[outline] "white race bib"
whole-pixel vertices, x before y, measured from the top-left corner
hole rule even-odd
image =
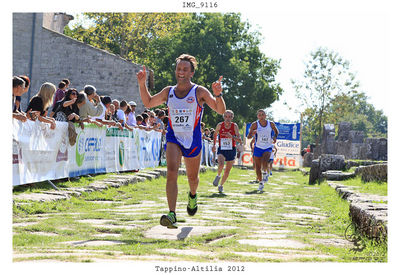
[[[194,116],[191,109],[173,109],[170,115],[171,117],[171,121],[174,132],[192,132],[193,130],[193,120]]]
[[[259,141],[259,145],[267,145],[272,144],[272,139],[269,137],[265,136],[261,136]]]
[[[221,150],[232,150],[232,139],[230,138],[221,138]]]

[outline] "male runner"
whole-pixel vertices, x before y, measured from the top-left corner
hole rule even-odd
[[[242,143],[239,133],[238,127],[236,123],[232,122],[234,115],[233,111],[228,110],[223,114],[224,121],[219,123],[216,127],[214,134],[213,141],[214,146],[213,146],[212,150],[215,154],[216,148],[216,142],[218,136],[219,144],[217,153],[218,157],[218,170],[217,175],[213,181],[213,185],[218,187],[219,192],[223,192],[223,185],[226,181],[228,177],[236,156],[236,142]],[[224,164],[226,161],[226,165],[223,177],[220,185],[218,185],[222,171],[224,168]]]
[[[139,85],[140,95],[144,105],[147,108],[158,106],[166,102],[168,107],[169,115],[169,119],[166,137],[167,144],[166,149],[167,173],[166,194],[170,212],[166,215],[163,215],[160,220],[160,224],[169,228],[177,228],[175,211],[178,192],[177,180],[181,157],[183,156],[185,161],[186,171],[190,189],[188,197],[187,213],[192,216],[197,212],[197,190],[199,182],[199,172],[202,146],[201,141],[201,121],[204,103],[220,114],[224,113],[226,109],[225,103],[222,97],[221,75],[218,81],[212,84],[213,96],[208,89],[191,82],[197,63],[196,58],[187,54],[183,54],[176,59],[176,63],[175,76],[178,83],[174,86],[168,86],[164,88],[158,93],[151,96],[147,88],[146,83],[147,76],[145,66],[137,75]]]
[[[264,110],[261,109],[257,111],[257,116],[258,120],[252,123],[250,127],[248,137],[249,139],[255,136],[254,157],[257,179],[259,182],[259,186],[258,190],[262,192],[264,185],[268,180],[269,173],[267,173],[267,167],[270,156],[272,149],[273,144],[276,143],[276,137],[278,136],[279,132],[274,122],[266,120],[266,114]],[[272,139],[272,130],[275,134]]]

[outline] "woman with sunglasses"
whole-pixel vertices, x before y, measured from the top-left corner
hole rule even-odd
[[[76,89],[72,88],[67,90],[65,96],[62,100],[57,102],[55,108],[54,117],[56,121],[62,121],[67,122],[69,121],[74,122],[78,122],[79,120],[79,109],[76,103],[78,93]]]

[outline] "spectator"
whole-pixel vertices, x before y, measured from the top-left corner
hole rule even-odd
[[[78,122],[79,120],[79,109],[76,103],[77,98],[78,94],[77,90],[73,88],[74,89],[70,89],[65,93],[65,97],[61,101],[57,102],[54,117],[56,121],[62,121],[66,122],[69,121],[74,122]]]
[[[24,75],[19,75],[18,77],[22,79],[25,83],[24,93],[26,93],[29,89],[30,84],[30,80],[28,76]],[[21,113],[21,108],[20,104],[21,100],[21,96],[16,96],[15,99],[15,105],[13,111],[13,112],[17,111]]]
[[[116,111],[119,122],[124,126],[126,125],[126,117],[125,112],[128,106],[128,103],[124,100],[122,100],[119,107],[119,110]]]
[[[203,135],[203,139],[210,141],[212,141],[212,139],[210,137],[210,131],[207,127],[206,129],[205,127]]]
[[[18,107],[17,109],[15,104],[16,100],[16,97],[21,97],[22,94],[25,93],[25,81],[19,77],[15,76],[13,78],[13,88],[12,92],[13,98],[12,104],[13,114],[13,118],[20,120],[24,123],[27,119],[26,115],[18,110]]]
[[[121,123],[125,128],[131,131],[133,130],[133,127],[128,125],[127,122],[127,112],[129,115],[130,111],[130,108],[128,104],[125,100],[122,100],[120,104],[120,110],[122,110],[124,114],[123,118],[124,118],[123,124]]]
[[[96,93],[96,89],[94,86],[90,85],[86,85],[84,88],[84,94],[86,98],[85,99],[86,104],[83,104],[79,109],[79,114],[82,120],[86,122],[85,120],[90,116],[93,117],[100,116],[103,112],[103,107],[101,103],[100,105],[100,98],[98,94]]]
[[[136,107],[136,103],[133,101],[129,101],[130,111],[127,116],[127,124],[130,126],[137,126],[136,116],[135,111]]]
[[[141,115],[143,119],[142,124],[144,127],[148,128],[149,126],[148,122],[149,120],[149,115],[145,112],[144,111]]]
[[[106,116],[105,118],[106,112],[110,112],[110,105],[112,105],[111,100],[112,99],[108,96],[103,96],[100,103],[103,107],[103,111],[102,114],[96,117],[93,117],[93,119],[99,122],[104,125],[112,126],[116,126],[122,130],[123,129],[120,123],[116,122],[112,120],[106,120]]]
[[[136,116],[137,125],[142,125],[143,121],[143,117],[141,115],[137,115],[139,116]]]
[[[31,99],[26,110],[28,114],[28,118],[33,120],[37,119],[42,122],[49,123],[51,129],[55,129],[56,125],[55,121],[52,117],[47,117],[47,111],[53,100],[54,95],[56,88],[54,84],[46,82],[40,86],[41,87],[38,93],[34,96]]]
[[[144,126],[143,123],[143,119],[142,115],[140,115],[136,116],[137,127],[136,125],[136,127],[140,129],[144,129],[144,130],[148,128]]]
[[[114,120],[113,115],[114,117],[115,111],[115,105],[111,104],[109,107],[109,110],[106,110],[105,119],[108,120]]]
[[[52,107],[52,111],[53,113],[56,107],[56,103],[64,98],[67,85],[64,81],[62,81],[58,84],[58,88],[55,94],[55,95]],[[52,116],[54,115],[52,112],[50,116]]]
[[[83,105],[87,104],[87,98],[86,94],[82,91],[77,94],[76,106],[78,107],[79,113],[81,109],[84,109]],[[85,122],[95,124],[100,127],[102,127],[102,124],[94,120],[87,118],[82,119],[81,115],[80,118],[79,123],[82,129],[84,129],[84,125],[83,122]]]
[[[164,120],[165,116],[165,112],[163,110],[159,110],[158,114],[157,115],[156,121],[157,125],[159,125],[157,129],[162,130],[166,129],[165,128],[163,120]]]
[[[162,132],[161,131],[163,130],[158,128],[162,125],[156,122],[156,120],[157,118],[154,112],[152,111],[151,111],[147,114],[149,115],[148,122],[148,130],[154,130]]]
[[[123,125],[125,124],[126,120],[126,118],[123,110],[120,109],[120,104],[119,100],[115,99],[111,103],[115,105],[117,121]]]
[[[61,80],[61,81],[65,83],[66,83],[65,90],[68,90],[69,89],[70,81],[70,80],[66,78]]]
[[[167,116],[165,116],[163,120],[164,125],[164,129],[167,129],[169,121],[169,117]]]

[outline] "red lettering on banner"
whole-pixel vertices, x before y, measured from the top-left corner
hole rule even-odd
[[[242,157],[242,162],[245,164],[251,164],[253,163],[253,159],[250,153],[244,153]]]
[[[273,165],[277,166],[275,165],[286,166],[291,166],[295,167],[296,165],[296,160],[294,159],[289,159],[285,157],[283,158],[278,158],[274,159],[273,164]]]

